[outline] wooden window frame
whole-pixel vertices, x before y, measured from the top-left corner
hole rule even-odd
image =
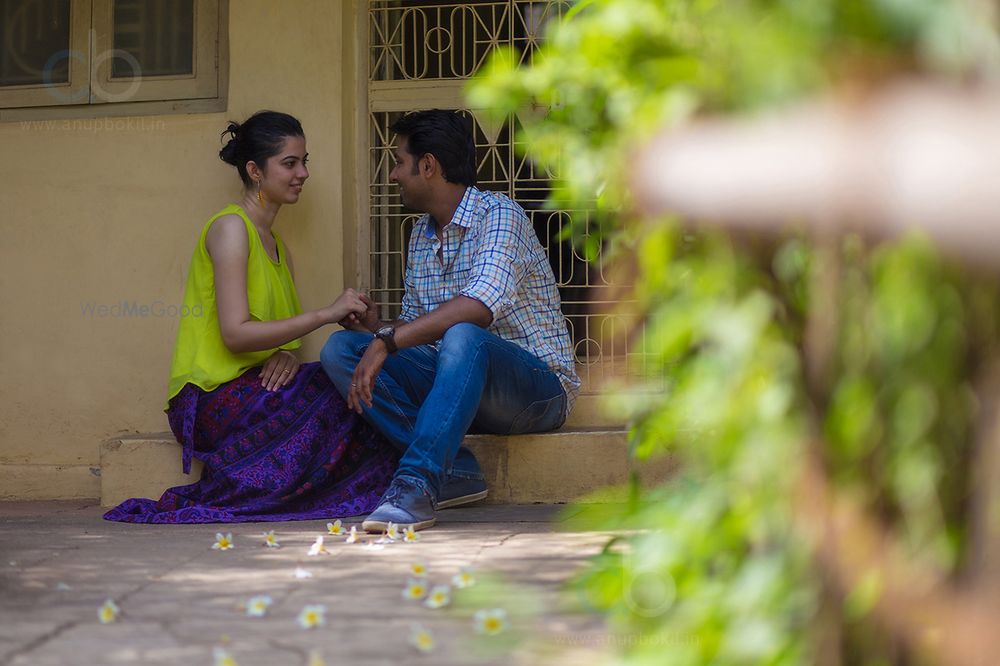
[[[194,74],[118,79],[112,77],[113,0],[70,0],[69,81],[60,85],[25,85],[0,88],[0,121],[186,113],[224,112],[227,107],[228,77],[228,0],[194,0]]]

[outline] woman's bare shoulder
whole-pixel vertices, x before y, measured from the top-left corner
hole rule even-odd
[[[228,249],[241,250],[247,247],[249,239],[244,220],[237,214],[226,214],[215,219],[211,224],[206,237],[206,244],[210,253],[217,249]]]

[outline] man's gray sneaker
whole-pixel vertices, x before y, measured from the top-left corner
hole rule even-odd
[[[485,481],[478,479],[470,479],[457,476],[448,476],[441,488],[436,507],[442,509],[454,507],[482,500],[487,496],[488,490]]]
[[[429,528],[435,524],[435,513],[432,499],[416,482],[406,477],[396,477],[381,498],[379,506],[363,521],[362,527],[366,532],[385,532],[390,522],[397,524],[401,527],[412,526],[414,530]]]

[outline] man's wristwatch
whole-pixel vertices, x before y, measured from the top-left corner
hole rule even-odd
[[[393,325],[386,325],[379,328],[374,334],[375,338],[382,340],[386,347],[389,354],[395,353],[398,349],[397,345],[394,339],[395,329]]]

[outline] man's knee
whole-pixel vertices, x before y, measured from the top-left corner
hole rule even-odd
[[[372,334],[347,330],[342,330],[334,333],[329,337],[320,354],[320,359],[323,366],[329,372],[337,368],[349,368],[352,373],[365,347],[371,342]]]
[[[462,322],[454,325],[446,331],[441,341],[440,354],[455,354],[462,355],[473,352],[486,340],[492,335],[485,329],[475,324]]]

